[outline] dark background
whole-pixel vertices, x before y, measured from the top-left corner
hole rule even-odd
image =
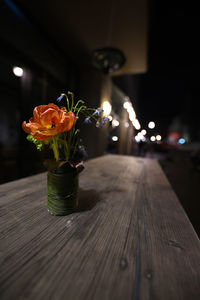
[[[199,45],[198,41],[199,31],[199,12],[196,1],[189,2],[175,1],[167,2],[152,0],[149,4],[148,51],[148,70],[146,74],[127,76],[123,76],[115,79],[120,86],[135,99],[135,92],[132,88],[133,82],[138,82],[137,105],[139,114],[143,127],[147,127],[147,123],[151,120],[155,121],[158,127],[158,131],[165,137],[168,135],[170,126],[175,118],[179,118],[184,125],[188,127],[191,141],[199,141],[200,137],[199,114],[199,97],[200,93],[199,76]]]

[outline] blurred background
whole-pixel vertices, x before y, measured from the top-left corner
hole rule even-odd
[[[158,160],[198,234],[200,233],[199,203],[200,199],[200,148],[199,99],[200,90],[199,79],[199,51],[197,43],[199,34],[199,11],[193,2],[185,4],[179,1],[167,2],[156,0],[123,0],[79,1],[64,0],[50,1],[1,0],[0,5],[0,154],[0,184],[44,171],[43,162],[45,153],[37,151],[34,146],[26,140],[26,135],[21,128],[21,122],[31,118],[34,106],[55,102],[62,92],[73,91],[76,99],[84,99],[87,106],[102,107],[111,121],[100,130],[86,124],[81,124],[81,134],[89,158],[111,153],[146,157]]]

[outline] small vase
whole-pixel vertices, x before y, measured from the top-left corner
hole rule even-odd
[[[72,167],[68,164],[65,165],[58,169],[59,170],[49,171],[47,175],[47,208],[50,213],[54,215],[66,215],[75,212],[77,208],[78,204],[77,194],[78,190],[78,173],[76,169]]]

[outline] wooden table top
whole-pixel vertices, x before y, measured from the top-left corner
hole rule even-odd
[[[185,299],[189,300],[200,299],[200,242],[190,222],[165,176],[156,160],[137,158],[128,156],[112,155],[107,155],[88,161],[85,165],[85,170],[80,174],[79,211],[73,214],[65,216],[53,216],[48,213],[46,207],[46,173],[41,174],[11,182],[0,186],[1,205],[0,232],[0,299],[34,299],[101,300],[157,299],[162,300]]]

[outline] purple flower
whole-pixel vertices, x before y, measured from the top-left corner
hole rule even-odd
[[[107,117],[104,117],[102,121],[102,125],[104,125],[111,120]]]
[[[84,123],[89,124],[92,122],[90,118],[91,117],[87,117],[86,119],[85,117]]]
[[[102,126],[102,123],[99,119],[96,123],[96,127],[99,128],[103,127]]]
[[[100,119],[96,122],[96,126],[97,128],[101,128],[103,126],[109,121],[111,120],[107,117],[103,117],[105,118]]]
[[[97,110],[93,113],[94,117],[96,115],[101,116],[102,112],[103,112],[103,108],[100,108],[96,109]]]
[[[63,99],[64,95],[65,94],[61,94],[60,97],[57,98],[57,102],[59,102]]]

